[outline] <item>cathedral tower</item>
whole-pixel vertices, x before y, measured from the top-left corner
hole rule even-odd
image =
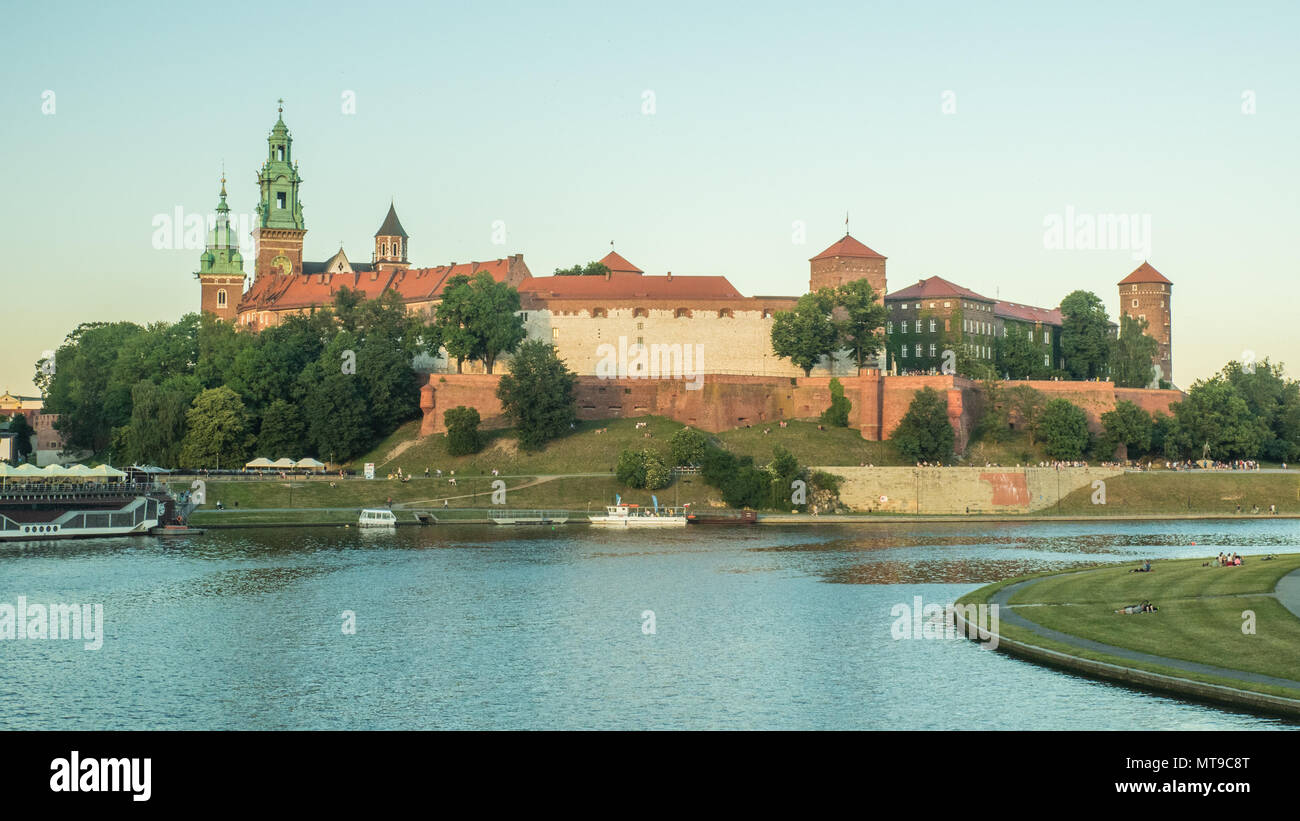
[[[373,261],[377,269],[387,268],[409,267],[408,254],[408,237],[396,214],[394,205],[390,203],[390,208],[383,223],[375,235],[375,248]]]
[[[302,273],[303,242],[306,231],[299,188],[302,181],[292,157],[292,138],[282,119],[282,99],[278,111],[281,115],[268,136],[268,156],[258,173],[260,200],[257,210],[257,224],[253,232],[256,248],[255,279],[270,275],[296,275]]]
[[[234,322],[237,306],[242,296],[245,277],[238,238],[230,226],[228,206],[226,200],[225,179],[223,175],[215,223],[207,238],[205,250],[200,259],[200,269],[195,275],[201,282],[201,311],[215,314],[219,319]]]

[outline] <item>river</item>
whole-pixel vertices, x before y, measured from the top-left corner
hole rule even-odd
[[[885,729],[1191,729],[1291,727],[1283,721],[1151,695],[1036,666],[963,640],[894,640],[894,605],[947,602],[985,583],[1027,572],[1107,561],[1297,551],[1300,533],[1293,521],[1203,521],[713,528],[631,533],[600,532],[582,525],[542,529],[440,526],[375,533],[343,528],[210,530],[202,536],[32,543],[0,547],[0,602],[103,604],[103,647],[88,651],[80,640],[0,640],[0,729],[876,728]]]

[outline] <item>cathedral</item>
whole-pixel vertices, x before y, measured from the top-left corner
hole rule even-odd
[[[283,120],[283,108],[267,139],[267,156],[257,174],[259,198],[253,235],[255,251],[252,284],[247,288],[238,236],[231,227],[223,177],[215,225],[209,233],[196,277],[201,283],[201,311],[254,330],[279,324],[285,316],[308,312],[331,304],[335,293],[344,287],[362,292],[366,298],[374,298],[391,289],[399,294],[409,311],[431,314],[449,280],[458,275],[474,276],[485,270],[496,280],[517,287],[531,276],[521,254],[484,262],[456,263],[433,267],[412,267],[409,255],[409,239],[392,204],[374,237],[374,250],[370,262],[351,262],[341,248],[325,262],[304,261],[304,238],[307,233],[300,191],[302,179],[292,153],[293,138]]]

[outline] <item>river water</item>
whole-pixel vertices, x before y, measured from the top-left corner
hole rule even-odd
[[[1033,665],[963,640],[894,640],[895,604],[946,603],[985,583],[1027,572],[1105,561],[1296,551],[1300,529],[1288,521],[1140,523],[689,528],[681,531],[609,533],[582,526],[508,529],[479,526],[440,526],[375,533],[339,528],[222,530],[166,541],[149,538],[33,543],[0,547],[0,602],[102,603],[105,627],[102,648],[88,651],[80,640],[0,640],[0,729],[867,728],[908,729],[1191,729],[1291,727],[1287,722],[1141,693]]]

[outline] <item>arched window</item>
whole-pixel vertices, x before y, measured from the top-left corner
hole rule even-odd
[[[593,318],[602,318],[607,317],[607,309],[599,307],[595,307],[591,309],[591,314]]]
[[[733,318],[733,313],[732,309],[720,309],[717,313],[718,318]]]
[[[683,307],[675,309],[674,314],[675,318],[687,318],[691,317],[691,313],[690,309]]]
[[[219,307],[225,307],[227,304],[227,295],[225,289],[219,289],[217,296],[217,303]]]
[[[634,308],[634,318],[639,318],[648,317],[648,309],[644,308]]]

